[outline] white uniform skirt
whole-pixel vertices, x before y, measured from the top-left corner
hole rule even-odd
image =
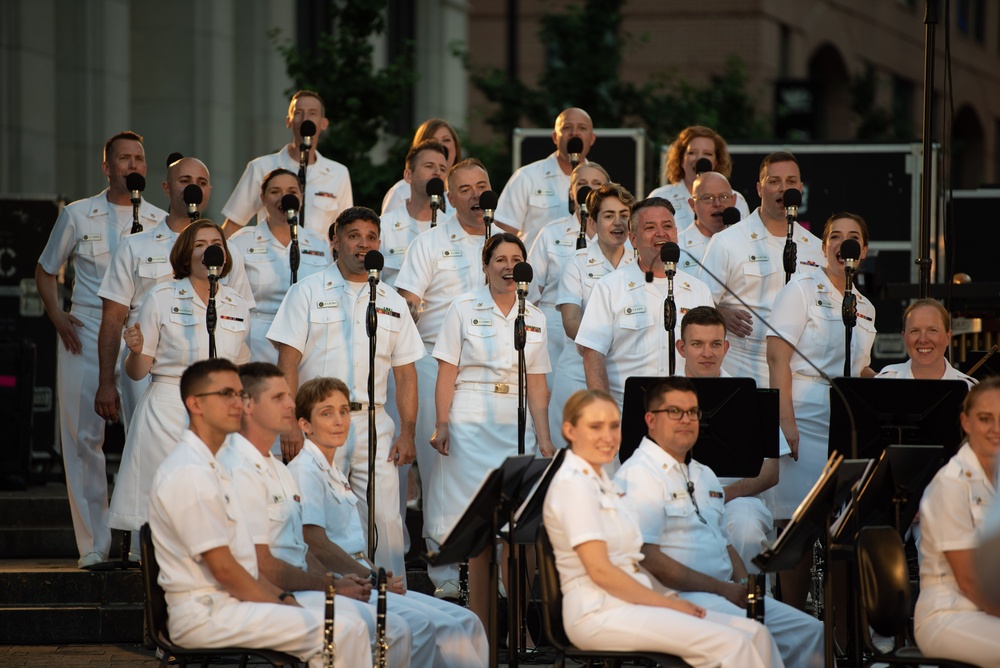
[[[789,519],[818,479],[828,458],[828,451],[830,411],[829,398],[830,386],[818,378],[809,378],[793,374],[792,386],[793,404],[799,435],[799,457],[797,462],[789,456],[779,458],[780,478],[776,488],[774,518],[778,520]],[[844,444],[848,449],[840,448],[841,454],[849,455],[849,444]]]
[[[443,456],[436,452],[431,489],[425,489],[425,525],[428,535],[439,543],[464,512],[487,472],[500,466],[506,458],[518,454],[518,396],[515,382],[507,395],[456,388],[449,414],[449,456]],[[525,435],[525,454],[535,454],[536,446],[534,433],[529,413],[527,420]]]
[[[586,380],[582,356],[578,353],[576,345],[572,340],[567,342],[555,367],[558,371],[551,386],[551,395],[549,405],[549,417],[550,433],[553,444],[558,448],[565,448],[567,444],[561,432],[563,412],[566,401],[577,391],[587,389]]]
[[[278,359],[278,351],[266,337],[266,335],[272,324],[276,314],[254,311],[250,314],[253,322],[247,342],[251,353],[251,360],[257,362],[267,362],[276,364]]]

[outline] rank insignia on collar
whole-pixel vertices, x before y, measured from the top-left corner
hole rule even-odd
[[[637,284],[633,281],[630,281],[628,285],[629,288],[634,288],[636,285]]]
[[[807,238],[809,237],[804,236],[800,237],[800,241],[804,243],[808,243],[809,239]]]
[[[825,290],[826,288],[824,284],[820,283],[818,284],[817,285],[817,290]]]
[[[750,238],[753,239],[757,239],[758,236],[756,232],[752,233],[751,232]]]
[[[181,289],[178,294],[183,295],[187,294],[185,289]]]
[[[681,285],[686,288],[689,289],[691,288],[690,284],[688,282],[684,281]]]

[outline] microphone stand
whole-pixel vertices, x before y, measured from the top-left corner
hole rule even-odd
[[[675,270],[667,269],[666,273],[668,284],[668,288],[667,295],[664,302],[664,326],[668,333],[669,337],[668,366],[669,376],[675,375],[675,338],[676,316],[676,306],[673,294],[673,286]]]
[[[312,137],[310,136],[307,141],[305,137],[299,147],[299,164],[298,177],[300,189],[302,197],[302,205],[299,212],[298,219],[298,225],[305,225],[305,201],[308,159],[311,147],[311,141]],[[293,241],[295,238],[294,226],[293,228]]]
[[[523,546],[515,546],[512,539],[508,568],[511,584],[508,600],[508,618],[509,634],[508,663],[510,667],[517,668],[523,630],[521,622],[521,598]],[[525,441],[527,412],[526,407],[526,373],[525,350],[526,341],[525,308],[526,289],[517,289],[518,309],[514,327],[514,344],[518,359],[518,455],[525,455]]]
[[[791,275],[795,272],[797,260],[797,247],[793,239],[793,231],[794,215],[786,215],[787,223],[787,233],[786,240],[783,252],[783,263],[785,274],[785,281],[786,285],[790,281]]]
[[[581,208],[579,213],[580,225],[580,231],[576,243],[576,249],[579,250],[587,247],[586,236],[586,221],[589,214],[588,213],[585,208]]]
[[[217,312],[215,299],[218,287],[218,277],[209,272],[209,298],[206,311],[206,324],[208,333],[209,347],[209,358],[214,360],[217,356],[215,334],[217,319]]]
[[[846,283],[842,306],[842,316],[845,328],[845,350],[844,377],[851,377],[851,355],[853,328],[855,327],[857,319],[857,312],[856,307],[857,299],[852,289],[855,270],[851,269],[845,267],[845,273]]]
[[[377,546],[377,530],[375,526],[375,474],[377,441],[376,434],[375,411],[375,365],[377,337],[376,286],[379,279],[374,275],[370,274],[368,279],[369,285],[369,300],[366,317],[366,327],[369,340],[369,367],[367,387],[368,399],[368,480],[366,494],[368,509],[368,558],[370,563],[375,564],[375,553]]]
[[[291,238],[289,250],[289,260],[291,276],[291,284],[297,284],[297,274],[300,263],[300,255],[298,237],[298,226],[297,217],[293,215],[289,217],[289,221]]]
[[[135,234],[143,231],[143,227],[139,221],[139,210],[141,202],[141,196],[137,196],[135,197],[130,197],[130,201],[132,206],[133,222],[130,234]]]

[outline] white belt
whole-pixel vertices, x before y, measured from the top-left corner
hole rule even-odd
[[[955,578],[954,575],[946,574],[942,574],[936,575],[932,574],[922,575],[920,577],[920,581],[921,587],[930,586],[940,584],[950,584],[955,582]]]
[[[828,384],[824,378],[820,376],[816,376],[808,375],[798,372],[792,372],[793,381],[795,379],[810,382]]]
[[[180,378],[176,377],[161,375],[152,375],[151,382],[168,384],[172,385],[179,386],[180,382]]]
[[[517,392],[517,388],[516,384],[512,385],[507,383],[490,383],[468,382],[458,384],[457,389],[499,394],[508,394]]]
[[[71,313],[81,314],[92,318],[101,319],[102,315],[102,307],[96,307],[81,305],[73,303],[71,309]]]
[[[748,353],[759,355],[766,354],[766,339],[756,339],[748,337],[742,337],[731,335],[726,338],[729,340],[731,347],[740,349]]]

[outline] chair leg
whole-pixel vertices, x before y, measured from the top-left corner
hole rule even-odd
[[[244,653],[240,655],[240,660],[239,664],[240,668],[246,668],[248,663],[249,658],[249,654]]]

